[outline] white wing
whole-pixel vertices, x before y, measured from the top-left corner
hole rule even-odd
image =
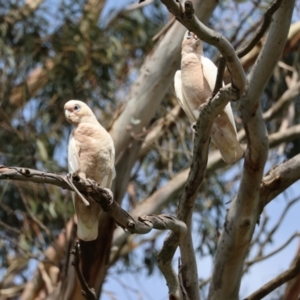
[[[102,179],[100,184],[102,188],[103,187],[111,189],[112,182],[116,175],[115,166],[114,167],[115,162],[114,158],[115,158],[114,148],[113,146],[110,152],[110,158],[109,162],[108,167],[106,170],[106,174]]]
[[[79,157],[78,150],[76,146],[76,142],[72,131],[69,138],[68,149],[68,171],[71,173],[78,171],[79,167]]]
[[[219,149],[223,159],[226,163],[231,164],[233,163],[242,157],[244,152],[239,143],[237,139],[235,122],[230,102],[226,106],[223,111],[216,119],[213,126],[212,131],[212,141],[215,146]],[[201,60],[203,67],[203,72],[206,79],[209,85],[211,90],[213,91],[215,84],[217,73],[217,68],[211,60],[201,55]]]
[[[182,91],[182,84],[181,75],[181,71],[178,70],[175,74],[174,79],[174,83],[175,93],[178,101],[184,111],[188,117],[191,123],[193,123],[197,121],[197,118],[199,114],[198,110],[197,112],[195,112],[193,111],[190,106],[186,100],[184,95]]]
[[[210,59],[203,56],[201,56],[201,62],[203,66],[203,73],[210,87],[211,91],[213,91],[215,86],[215,83],[217,75],[217,68],[213,62]],[[236,132],[236,128],[231,106],[230,102],[229,102],[224,109],[224,110],[227,115],[229,120],[233,127],[235,132]]]

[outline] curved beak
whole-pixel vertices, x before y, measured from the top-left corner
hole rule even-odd
[[[66,118],[69,118],[71,113],[68,109],[65,109],[65,114]]]

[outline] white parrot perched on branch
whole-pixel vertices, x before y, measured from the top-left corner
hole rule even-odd
[[[193,32],[187,32],[183,38],[182,47],[181,71],[177,71],[174,80],[175,92],[179,102],[189,119],[191,123],[196,122],[199,116],[199,106],[207,100],[212,94],[215,84],[217,73],[217,68],[212,61],[203,55],[203,47],[202,42]],[[238,160],[243,156],[244,152],[238,141],[234,119],[230,103],[228,103],[221,114],[215,119],[211,133],[212,142],[219,150],[223,159],[227,164],[231,164]]]
[[[64,105],[65,114],[67,121],[76,126],[70,135],[68,149],[68,167],[70,173],[76,173],[84,182],[88,178],[96,181],[103,188],[111,188],[112,181],[115,176],[115,169],[114,165],[115,155],[115,151],[113,141],[110,135],[101,125],[97,120],[93,112],[84,102],[77,100],[70,100]],[[72,196],[78,220],[77,235],[81,240],[88,241],[96,239],[98,235],[98,227],[99,217],[102,210],[99,204],[90,198],[89,205],[85,199],[86,205],[81,198],[80,195],[73,193]]]

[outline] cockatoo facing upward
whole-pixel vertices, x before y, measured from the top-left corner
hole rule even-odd
[[[84,102],[77,100],[70,100],[64,105],[65,114],[67,121],[75,126],[75,128],[70,135],[68,149],[68,168],[70,173],[77,173],[80,178],[84,180],[88,178],[96,181],[103,188],[111,188],[112,181],[115,176],[115,170],[114,166],[115,152],[113,141],[110,135],[101,125],[97,120],[93,112]],[[88,241],[96,239],[98,235],[98,222],[101,211],[100,205],[93,200],[90,200],[90,206],[86,206],[78,194],[72,193],[73,201],[78,220],[78,224],[77,235],[81,240]]]
[[[199,106],[207,100],[212,94],[215,84],[217,73],[217,68],[212,61],[204,56],[202,42],[193,32],[187,32],[184,37],[182,44],[182,48],[181,71],[177,71],[174,78],[175,92],[179,102],[192,124],[197,121],[199,114]],[[230,103],[228,103],[221,114],[215,119],[211,133],[212,142],[219,150],[224,161],[230,165],[242,157],[244,152],[237,139],[236,128]]]

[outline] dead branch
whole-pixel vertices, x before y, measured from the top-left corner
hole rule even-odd
[[[272,200],[295,182],[300,179],[300,154],[291,159],[282,163],[271,170],[263,177],[260,188],[260,212]],[[170,201],[174,201],[176,199],[177,195],[182,189],[187,179],[189,173],[189,169],[185,169],[180,172],[164,186],[136,206],[130,213],[130,215],[135,216],[146,214],[152,214],[166,207]],[[221,157],[217,150],[210,154],[206,172],[210,173],[214,171]],[[116,229],[113,244],[114,246],[119,247],[124,244],[128,235],[127,233],[120,229]]]
[[[88,195],[93,198],[96,202],[100,204],[103,210],[108,213],[108,215],[114,219],[116,223],[124,229],[131,233],[145,234],[149,232],[153,229],[163,230],[168,229],[176,231],[180,235],[186,231],[186,227],[184,223],[171,216],[165,215],[151,216],[153,215],[145,216],[141,216],[136,219],[130,216],[126,211],[121,208],[117,202],[112,199],[111,193],[108,189],[102,188],[95,182],[91,180],[90,181],[89,185],[82,181],[77,181],[73,178],[72,186],[69,182],[70,180],[69,175],[65,176],[58,174],[25,168],[0,166],[0,180],[17,180],[34,182],[40,184],[45,183],[55,185],[62,188],[74,191],[73,186],[74,186],[84,195]]]

